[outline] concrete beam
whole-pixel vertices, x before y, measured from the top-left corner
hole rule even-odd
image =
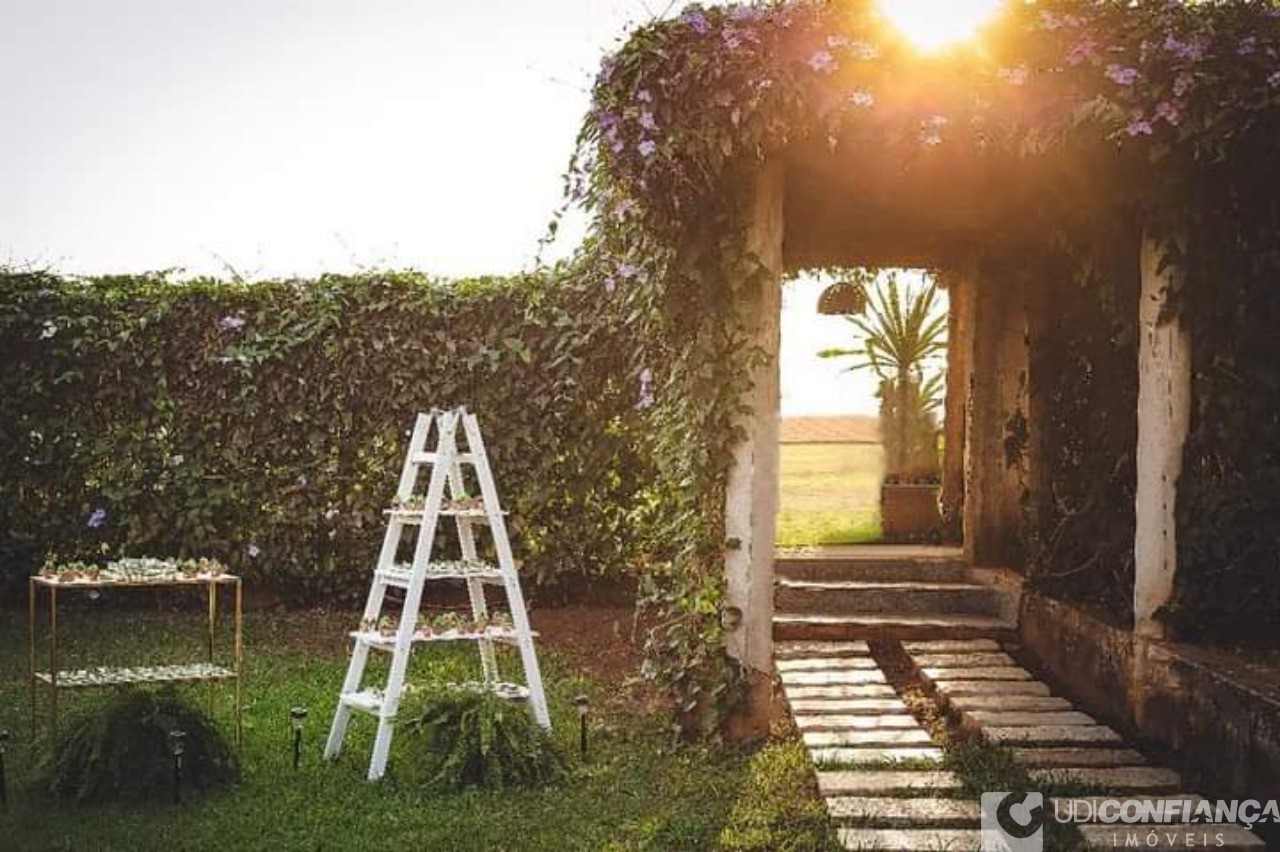
[[[1162,317],[1169,295],[1178,283],[1179,270],[1162,267],[1165,243],[1146,234],[1140,248],[1141,287],[1139,304],[1138,393],[1138,430],[1136,456],[1134,620],[1136,634],[1150,638],[1164,638],[1164,626],[1154,615],[1169,600],[1173,592],[1177,558],[1176,543],[1176,487],[1181,471],[1184,445],[1189,426],[1191,401],[1191,336],[1182,321]]]

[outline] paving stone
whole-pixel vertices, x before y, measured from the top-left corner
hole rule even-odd
[[[807,685],[784,685],[784,694],[793,707],[796,699],[827,698],[896,698],[896,693],[889,684],[879,683],[877,684],[846,684],[817,686]]]
[[[808,715],[832,714],[853,715],[898,715],[907,714],[908,710],[900,698],[809,698],[789,699],[788,703],[793,714]]]
[[[865,684],[873,683],[878,684],[886,683],[884,676],[879,670],[863,670],[852,669],[846,670],[798,671],[784,671],[780,673],[782,681],[785,685],[800,685]]]
[[[836,821],[857,822],[864,827],[940,828],[976,826],[980,824],[980,806],[977,801],[948,798],[906,798],[837,796],[825,799],[829,816]]]
[[[1079,726],[1096,725],[1097,721],[1087,714],[1076,711],[1042,712],[991,711],[965,711],[961,714],[963,724],[976,728],[999,727],[1066,726]]]
[[[903,647],[906,652],[911,655],[923,653],[954,653],[1000,651],[1001,647],[998,642],[988,639],[970,639],[968,640],[945,640],[911,641],[903,642]]]
[[[848,765],[848,766],[890,764],[907,761],[925,763],[936,763],[941,761],[942,753],[939,748],[926,746],[902,747],[833,747],[809,748],[810,760],[819,766]]]
[[[1033,676],[1024,669],[1016,665],[1006,666],[959,668],[926,667],[921,669],[922,675],[931,680],[996,681],[1028,681],[1033,680]]]
[[[908,852],[974,852],[982,847],[980,829],[897,829],[843,828],[838,831],[839,842],[848,850],[890,850]]]
[[[1044,712],[1068,711],[1072,709],[1072,705],[1066,698],[1028,695],[984,695],[980,696],[949,696],[946,703],[959,712],[970,711]]]
[[[1120,824],[1115,822],[1105,823],[1099,819],[1098,806],[1108,802],[1120,802],[1122,807],[1132,807],[1127,803],[1134,802],[1139,806],[1152,808],[1150,821],[1144,818],[1144,822],[1153,822],[1157,824],[1178,824],[1188,822],[1195,809],[1205,799],[1195,794],[1173,794],[1160,796],[1098,796],[1064,797],[1049,800],[1046,804],[1046,812],[1052,818],[1077,824],[1087,823]],[[1177,808],[1169,807],[1175,802],[1179,804]]]
[[[983,668],[1016,666],[1017,664],[1013,658],[1002,652],[979,652],[977,653],[933,653],[912,655],[911,659],[916,666],[922,668]]]
[[[862,747],[895,747],[925,745],[932,745],[932,740],[927,732],[921,728],[909,729],[857,730],[831,731],[809,731],[802,734],[803,742],[810,748],[841,746]]]
[[[934,687],[948,697],[995,696],[1049,696],[1050,692],[1049,687],[1044,683],[1032,680],[1024,681],[1002,681],[955,679],[951,680],[934,680]]]
[[[1102,725],[1068,726],[1053,725],[1051,726],[1017,727],[987,727],[981,730],[983,735],[992,744],[1014,745],[1018,744],[1069,745],[1079,745],[1096,744],[1102,745],[1119,744],[1124,741],[1114,730]]]
[[[1060,768],[1087,768],[1133,766],[1144,766],[1147,762],[1143,755],[1131,749],[1049,747],[1045,748],[1012,748],[1012,755],[1015,762],[1028,769]]]
[[[1173,770],[1162,768],[1128,766],[1115,768],[1070,768],[1030,770],[1028,774],[1031,781],[1040,784],[1070,784],[1122,794],[1143,792],[1150,793],[1175,792],[1182,786],[1180,776]]]
[[[1109,825],[1080,825],[1078,829],[1088,849],[1138,848],[1147,849],[1207,849],[1228,852],[1263,850],[1267,845],[1254,834],[1240,826],[1200,824],[1183,826],[1166,826],[1158,827],[1122,824]],[[1154,834],[1155,842],[1150,842]]]
[[[865,641],[832,641],[828,642],[818,641],[811,642],[801,641],[777,642],[774,647],[775,658],[783,659],[787,658],[817,656],[834,657],[869,656],[870,652],[868,645]]]
[[[820,794],[825,797],[842,796],[873,796],[880,797],[959,792],[962,788],[962,781],[952,772],[932,770],[867,770],[837,771],[818,771],[816,775]]]
[[[860,715],[834,714],[808,716],[798,714],[793,717],[800,732],[834,730],[918,729],[920,725],[916,718],[906,713],[892,714]]]
[[[879,666],[872,657],[833,657],[829,658],[813,657],[800,657],[792,659],[775,660],[775,666],[779,672],[795,671],[858,669],[879,670]]]

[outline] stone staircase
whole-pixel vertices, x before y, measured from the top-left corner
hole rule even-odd
[[[983,638],[1012,639],[1016,625],[1016,594],[1007,588],[983,582],[980,574],[967,568],[960,551],[954,548],[899,546],[857,546],[844,548],[782,553],[775,562],[776,585],[773,630],[775,640],[915,640]]]

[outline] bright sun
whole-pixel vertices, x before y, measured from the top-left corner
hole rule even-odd
[[[928,51],[937,50],[972,37],[1004,4],[1005,0],[880,0],[880,13],[920,49]]]

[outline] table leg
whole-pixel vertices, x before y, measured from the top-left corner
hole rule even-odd
[[[211,665],[215,662],[215,642],[217,599],[217,584],[211,580],[207,585],[208,637],[208,660]],[[211,717],[214,711],[214,699],[216,686],[216,682],[210,681],[207,690],[208,709]]]
[[[242,748],[242,685],[243,679],[242,604],[242,580],[237,577],[235,581],[234,647],[235,683],[235,711],[237,748]]]
[[[36,705],[36,693],[37,683],[35,674],[36,670],[36,620],[37,586],[34,578],[29,578],[29,662],[28,685],[29,721],[29,737],[34,744],[37,730]]]
[[[50,700],[51,736],[51,750],[56,754],[58,730],[58,691],[57,630],[57,585],[50,585],[50,607],[49,611],[51,636],[49,657],[50,663],[50,685],[49,696]]]

